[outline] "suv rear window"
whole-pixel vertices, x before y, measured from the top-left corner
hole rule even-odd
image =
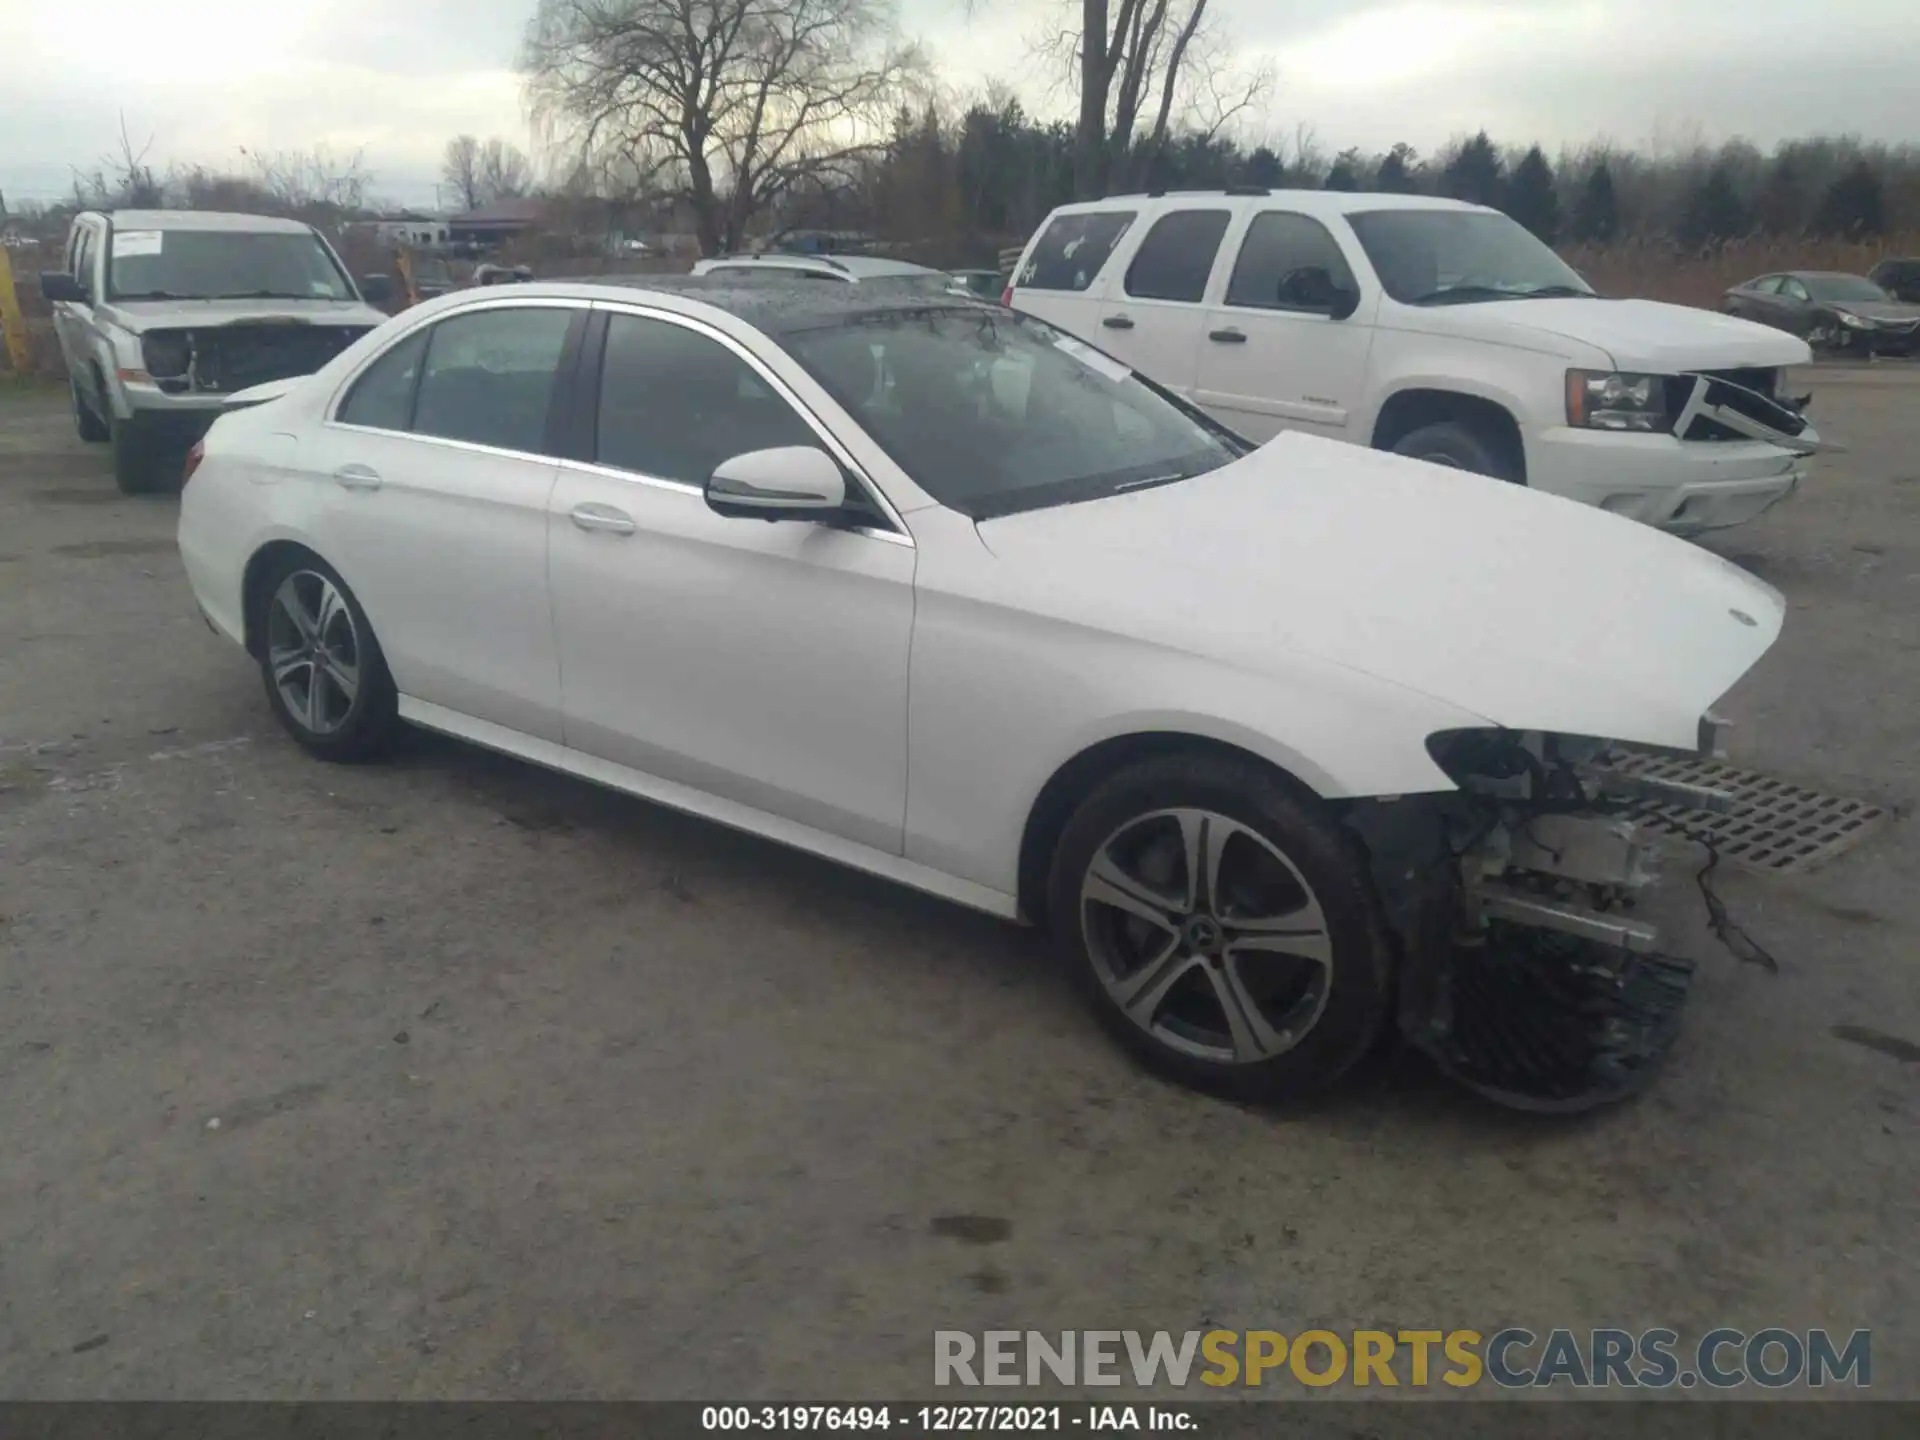
[[[1055,216],[1034,244],[1030,254],[1013,282],[1019,288],[1084,291],[1090,287],[1119,241],[1135,219],[1135,211],[1079,212]]]

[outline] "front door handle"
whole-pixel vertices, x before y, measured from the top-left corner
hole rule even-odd
[[[632,534],[637,528],[633,519],[623,511],[611,506],[594,503],[584,503],[573,508],[570,512],[570,518],[576,527],[586,531],[602,532],[623,535]]]
[[[373,490],[380,488],[383,482],[378,472],[363,464],[355,464],[343,465],[333,473],[333,477],[343,488]]]
[[[1234,328],[1215,329],[1208,333],[1209,340],[1217,343],[1238,344],[1245,343],[1247,338],[1244,332]]]
[[[1125,330],[1134,328],[1134,322],[1129,317],[1122,315],[1105,316],[1100,323],[1107,328],[1119,330]]]

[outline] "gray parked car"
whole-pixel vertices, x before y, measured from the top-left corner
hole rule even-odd
[[[178,483],[183,452],[207,430],[235,392],[266,382],[311,373],[387,317],[365,303],[337,255],[317,231],[299,222],[260,216],[186,211],[83,212],[72,223],[62,269],[40,275],[70,377],[75,424],[83,440],[112,443],[116,481],[128,494],[170,488]]]

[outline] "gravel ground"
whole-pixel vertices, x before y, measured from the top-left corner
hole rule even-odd
[[[1097,1033],[1028,934],[729,832],[424,736],[383,768],[330,768],[302,757],[271,722],[253,670],[197,618],[173,548],[174,502],[118,496],[101,451],[74,440],[63,394],[0,389],[0,1183],[0,1394],[17,1397],[901,1397],[930,1393],[933,1329],[1673,1326],[1874,1327],[1876,1393],[1920,1396],[1915,1234],[1920,1233],[1920,842],[1903,819],[1839,862],[1796,880],[1727,877],[1733,911],[1783,962],[1778,976],[1735,961],[1687,923],[1702,969],[1686,1037],[1656,1090],[1630,1106],[1572,1123],[1510,1116],[1453,1091],[1416,1058],[1391,1055],[1327,1104],[1285,1113],[1236,1108],[1144,1078]],[[1711,545],[1783,589],[1793,606],[1783,640],[1730,699],[1735,759],[1910,811],[1920,791],[1920,377],[1880,366],[1814,377],[1822,431],[1849,444],[1792,503]]]

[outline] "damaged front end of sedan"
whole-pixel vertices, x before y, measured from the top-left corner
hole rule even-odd
[[[1667,950],[1647,911],[1662,876],[1662,842],[1624,813],[1632,806],[1661,805],[1680,811],[1724,811],[1730,797],[1711,788],[1646,777],[1621,766],[1622,746],[1600,739],[1489,728],[1445,732],[1431,738],[1428,749],[1459,789],[1438,794],[1359,802],[1346,817],[1369,849],[1376,888],[1403,953],[1398,1011],[1401,1033],[1451,1077],[1501,1104],[1532,1111],[1572,1112],[1622,1100],[1650,1083],[1676,1039],[1695,967]],[[1724,722],[1709,714],[1700,721],[1699,755],[1720,757]]]

